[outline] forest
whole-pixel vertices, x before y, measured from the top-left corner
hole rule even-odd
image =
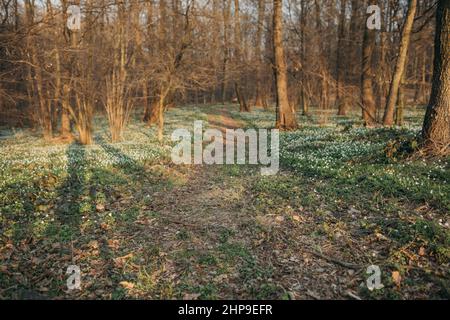
[[[150,299],[215,300],[229,299],[286,300],[450,299],[450,0],[21,0],[0,0],[0,299]],[[215,144],[214,161],[175,162],[175,133],[186,137],[188,153],[211,151],[198,136]],[[218,161],[218,155],[233,152],[236,147],[237,161]],[[277,169],[265,176],[263,164]],[[252,151],[252,136],[259,149]]]

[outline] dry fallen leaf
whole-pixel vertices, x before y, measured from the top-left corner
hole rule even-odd
[[[134,254],[130,253],[126,255],[125,256],[119,257],[113,259],[114,262],[117,267],[123,267],[125,260],[129,259],[133,257],[133,255]]]
[[[196,293],[186,293],[185,295],[184,293],[183,300],[197,300],[200,296],[202,294]]]
[[[107,242],[109,247],[114,250],[118,249],[120,245],[119,242],[119,240],[113,239],[115,240],[109,239]]]
[[[392,279],[394,283],[398,286],[400,286],[402,279],[402,278],[399,272],[397,271],[393,271],[392,274]]]
[[[92,249],[98,249],[99,247],[98,241],[97,240],[93,240],[88,243],[88,247]]]
[[[106,223],[101,223],[100,226],[103,230],[109,230],[110,228],[110,226]]]
[[[419,251],[419,255],[422,256],[424,256],[426,253],[426,251],[424,247],[420,247]]]
[[[378,240],[382,240],[387,241],[389,240],[387,237],[382,234],[378,232],[376,233],[375,234]]]
[[[132,289],[134,288],[134,284],[130,282],[124,281],[123,281],[119,283],[121,286],[127,289]]]

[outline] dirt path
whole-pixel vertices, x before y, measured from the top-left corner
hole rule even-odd
[[[222,131],[225,131],[225,129],[235,129],[242,128],[244,127],[244,123],[242,121],[238,121],[232,117],[228,109],[224,108],[223,107],[218,114],[214,113],[209,113],[208,115],[208,119],[209,125],[210,127],[218,129]]]
[[[232,117],[228,109],[222,108],[219,113],[208,113],[208,122],[209,128],[213,129],[217,129],[221,131],[223,136],[224,144],[230,144],[226,137],[226,129],[244,129],[246,124],[242,121],[238,121]]]
[[[191,165],[188,171],[187,183],[180,187],[175,189],[169,194],[165,193],[160,195],[160,205],[164,207],[163,212],[167,213],[167,217],[176,224],[190,226],[202,229],[211,226],[229,226],[236,217],[236,214],[231,214],[231,210],[235,209],[232,204],[232,200],[241,196],[239,193],[244,191],[238,189],[234,183],[232,189],[228,189],[226,181],[222,181],[221,177],[223,174],[223,166],[215,165]],[[244,123],[231,117],[230,112],[223,108],[219,113],[208,113],[208,127],[219,130],[223,133],[224,143],[227,143],[225,133],[227,129],[236,129],[244,127]],[[200,221],[202,224],[195,224]],[[171,205],[166,206],[167,202]]]
[[[328,298],[349,298],[348,289],[357,286],[357,266],[329,256],[325,252],[334,251],[333,246],[326,243],[320,243],[311,236],[316,227],[316,218],[305,211],[300,215],[284,203],[275,206],[266,214],[258,214],[254,199],[254,185],[272,178],[260,178],[257,169],[246,166],[223,165],[211,166],[190,166],[186,183],[166,193],[155,194],[151,209],[159,213],[158,224],[153,227],[152,233],[158,235],[154,241],[168,257],[163,270],[166,278],[189,288],[183,295],[188,298],[299,298],[307,299]],[[227,110],[223,109],[208,115],[209,127],[221,130],[243,128],[245,124],[233,118]],[[318,254],[317,249],[326,251]]]

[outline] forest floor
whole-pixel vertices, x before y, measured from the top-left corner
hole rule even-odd
[[[168,110],[167,116],[166,140],[163,144],[157,143],[155,129],[147,129],[139,120],[139,115],[131,122],[122,143],[109,144],[106,122],[99,116],[96,121],[95,144],[88,147],[46,143],[30,130],[0,130],[0,298],[113,299],[394,299],[450,298],[450,217],[449,159],[422,160],[409,157],[410,149],[414,149],[423,111],[409,110],[404,128],[363,128],[355,116],[337,117],[324,113],[309,117],[298,116],[302,127],[296,132],[283,133],[280,138],[280,172],[273,176],[262,176],[257,165],[174,165],[170,160],[170,134],[173,129],[183,127],[193,130],[193,120],[202,120],[212,128],[270,128],[274,122],[273,112],[258,109],[248,114],[239,113],[236,106],[190,106]],[[372,265],[380,266],[382,289],[370,291],[366,285],[366,269]],[[68,291],[66,270],[69,265],[78,265],[81,270],[81,290]]]

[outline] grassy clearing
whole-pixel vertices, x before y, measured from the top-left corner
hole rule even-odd
[[[410,110],[405,127],[388,129],[382,128],[369,129],[358,126],[357,121],[336,118],[325,124],[311,117],[298,131],[282,134],[280,159],[284,174],[274,177],[257,179],[253,186],[256,192],[255,203],[261,212],[283,214],[283,202],[289,211],[304,217],[306,212],[313,215],[311,233],[320,239],[327,238],[334,251],[329,253],[333,256],[339,256],[344,242],[353,248],[367,251],[359,257],[369,266],[371,260],[384,268],[388,287],[373,294],[367,290],[360,290],[365,297],[384,298],[411,298],[413,290],[422,291],[418,296],[424,299],[430,287],[437,285],[432,297],[449,297],[449,284],[450,234],[449,230],[450,194],[449,159],[432,161],[408,160],[402,153],[401,147],[413,149],[419,133],[421,118],[417,110]],[[272,114],[262,111],[250,115],[242,114],[238,116],[254,127],[269,127],[274,120]],[[393,284],[390,272],[398,271],[405,278],[405,282]],[[355,251],[348,259],[355,261],[359,255]]]
[[[170,141],[157,142],[155,129],[144,128],[136,115],[125,134],[126,142],[110,145],[106,122],[96,117],[95,145],[88,147],[72,145],[47,145],[30,131],[9,132],[1,141],[0,180],[0,297],[5,298],[31,298],[35,297],[124,299],[129,298],[178,298],[201,299],[237,298],[348,298],[348,290],[364,298],[449,298],[450,219],[449,159],[431,162],[407,160],[403,151],[409,142],[411,149],[420,126],[421,112],[409,110],[405,128],[383,129],[362,129],[355,115],[337,119],[332,114],[301,118],[302,128],[295,132],[281,134],[280,174],[263,178],[254,166],[175,166],[170,163]],[[172,108],[167,114],[167,133],[178,127],[192,128],[194,119],[208,121],[210,116],[225,114],[247,127],[272,127],[274,120],[272,112],[256,110],[250,114],[240,114],[234,106]],[[365,270],[371,263],[381,266],[384,289],[370,292],[362,284],[366,280]],[[82,271],[82,291],[67,292],[65,270],[69,264],[78,264]],[[351,269],[335,261],[359,265]],[[392,272],[399,272],[401,280],[392,277]]]

